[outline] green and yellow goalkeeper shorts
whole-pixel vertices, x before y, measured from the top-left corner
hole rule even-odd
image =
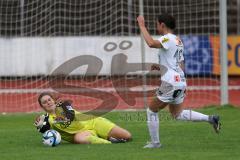
[[[91,132],[92,135],[97,136],[104,139],[107,139],[110,132],[110,131],[117,125],[107,119],[100,117],[94,119],[89,121],[84,127],[84,128],[75,132],[75,134],[71,134],[66,132],[62,132],[60,129],[59,131],[63,140],[67,141],[71,143],[75,142],[74,141],[74,136],[76,133],[80,133],[84,131],[88,131]]]
[[[93,129],[91,129],[95,132],[95,136],[96,134],[97,136],[102,138],[107,139],[110,132],[110,131],[117,125],[107,119],[100,117],[99,117],[93,120]]]

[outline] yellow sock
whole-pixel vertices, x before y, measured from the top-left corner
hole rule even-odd
[[[86,139],[92,144],[111,144],[111,142],[107,140],[100,138],[96,136],[91,135]]]

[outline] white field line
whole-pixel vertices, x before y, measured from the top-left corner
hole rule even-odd
[[[45,88],[41,89],[0,89],[0,94],[15,94],[30,93],[34,93],[51,92],[62,92],[60,91],[67,92],[76,92],[76,93],[80,91],[83,92],[90,92],[86,89],[83,89],[79,90],[78,88],[74,89],[71,88],[71,89],[66,88],[57,90],[55,90],[51,88]],[[189,86],[188,85],[187,90],[194,91],[194,90],[201,91],[219,91],[221,87],[219,86]],[[90,89],[95,89],[100,91],[109,92],[116,92],[116,89],[112,87],[107,87],[105,88],[92,88]],[[139,87],[133,87],[129,90],[134,91],[143,91],[143,87],[137,86]],[[240,86],[228,86],[229,90],[240,90]],[[146,88],[148,92],[148,90],[152,90],[157,89],[157,86],[147,86]],[[129,89],[127,88],[119,88],[118,91],[126,91]]]

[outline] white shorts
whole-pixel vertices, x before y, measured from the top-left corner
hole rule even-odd
[[[169,84],[171,83],[162,82],[161,86],[157,89],[156,94],[157,94],[157,98],[163,102],[171,104],[179,104],[183,103],[185,97],[186,87],[186,83],[181,83],[178,85],[177,86],[175,85]]]

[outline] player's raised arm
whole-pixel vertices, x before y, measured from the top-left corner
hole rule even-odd
[[[157,40],[154,40],[150,34],[149,33],[145,25],[144,17],[140,15],[140,16],[137,17],[138,24],[141,31],[146,42],[150,48],[162,48],[162,44]]]

